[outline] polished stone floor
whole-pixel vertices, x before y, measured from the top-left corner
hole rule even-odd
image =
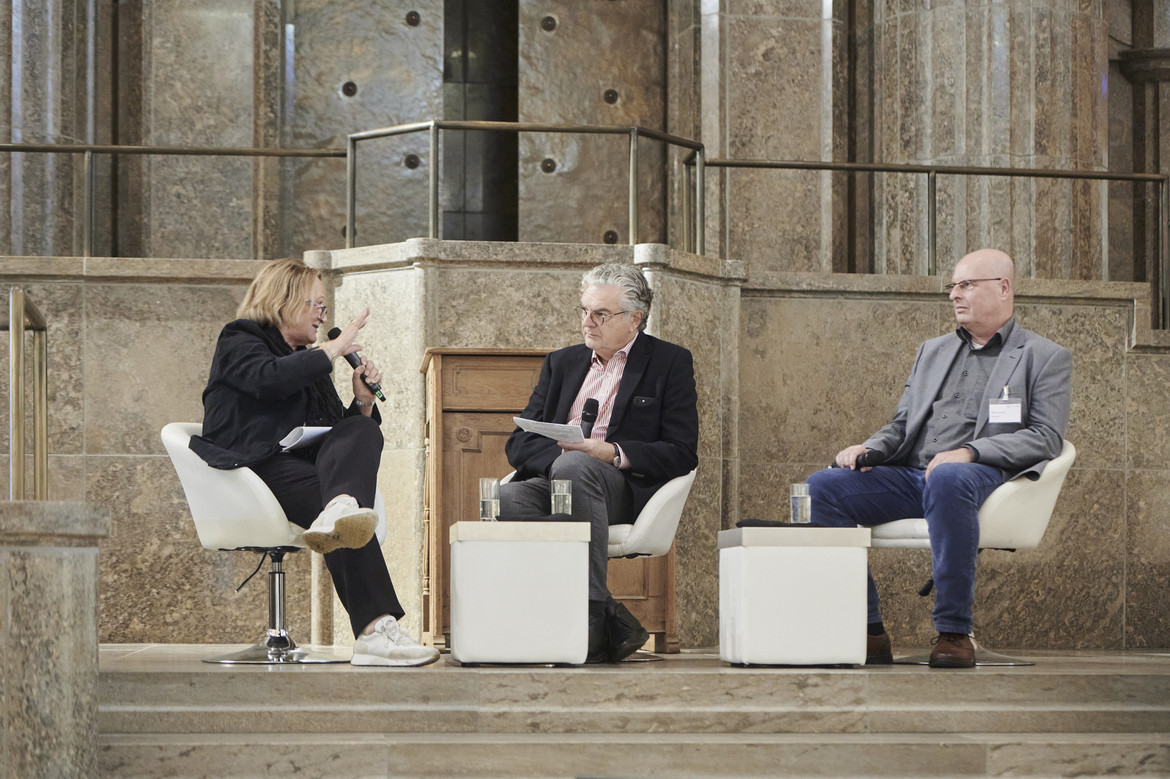
[[[997,647],[998,652],[1036,662],[1029,669],[1030,673],[1124,673],[1136,671],[1170,674],[1170,650],[1130,651],[1079,650],[1071,651],[1002,649]],[[201,661],[242,647],[236,645],[104,644],[99,646],[99,667],[101,672],[243,670],[246,666],[215,666]],[[652,655],[661,662],[629,662],[616,665],[592,665],[558,669],[578,673],[611,673],[616,669],[630,673],[654,672],[658,670],[683,671],[735,670],[732,666],[720,660],[716,649],[704,650],[687,650],[677,654]],[[301,668],[262,666],[252,669],[257,672],[343,672],[361,674],[370,673],[372,669],[335,664]],[[391,673],[467,673],[473,669],[465,669],[447,653],[436,663],[423,669],[379,669]],[[835,670],[854,673],[908,673],[928,671],[914,666],[895,665],[887,667],[845,668]],[[898,647],[894,653],[901,658],[929,652],[930,647]],[[339,658],[348,658],[350,650],[343,648],[312,648],[315,653],[334,654]],[[801,671],[803,667],[773,667],[767,668],[778,673]],[[508,668],[539,668],[543,666],[497,666],[480,666],[481,670]],[[957,673],[979,673],[1006,669],[991,667]],[[941,675],[947,671],[929,671]]]
[[[105,645],[100,648],[99,766],[108,776],[420,776],[515,777],[1000,776],[1170,776],[1170,652],[1016,651],[1037,665],[944,671],[909,664],[874,668],[732,667],[712,652],[688,651],[658,661],[575,667],[509,666],[462,667],[445,654],[436,664],[418,669],[368,669],[341,664],[304,667],[214,666],[200,660],[235,648],[224,646]]]

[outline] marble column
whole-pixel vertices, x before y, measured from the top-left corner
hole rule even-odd
[[[1107,38],[1102,0],[1054,4],[1032,0],[985,2],[891,0],[872,4],[872,27],[857,32],[873,37],[873,158],[880,162],[1089,170],[1107,169]],[[890,174],[875,176],[875,272],[946,275],[962,253],[989,245],[1011,252],[1022,275],[1053,278],[1098,279],[1103,278],[1107,191],[1105,183],[1013,178],[942,176],[938,183],[937,263],[932,269],[927,259],[927,184],[925,176]]]
[[[1170,170],[1170,48],[1134,49],[1120,53],[1120,72],[1131,82],[1133,96],[1132,169],[1136,172],[1167,174]],[[1134,276],[1161,286],[1166,282],[1157,252],[1159,241],[1157,230],[1161,218],[1154,197],[1141,197],[1150,192],[1150,188],[1134,186],[1133,223]]]
[[[683,3],[673,3],[673,41],[678,50],[676,69],[685,74],[688,64],[683,52],[697,50],[699,96],[695,101],[684,80],[672,93],[685,106],[691,104],[710,158],[844,161],[849,155],[848,4],[842,0],[787,0],[773,3],[756,0],[720,0],[702,3],[698,16]],[[708,171],[706,251],[725,257],[743,258],[750,278],[755,272],[798,271],[828,272],[845,269],[848,232],[846,201],[849,183],[845,175],[812,171],[741,170]],[[684,117],[673,117],[682,129],[692,124]]]
[[[11,68],[0,81],[0,140],[16,143],[45,144],[85,143],[92,137],[88,56],[91,46],[93,0],[66,0],[49,3],[32,0],[15,0],[0,6],[0,60]],[[73,218],[79,206],[81,159],[75,155],[38,153],[4,154],[0,154],[0,205],[5,215],[0,220],[0,253],[11,255],[69,255],[79,253],[80,227]]]
[[[98,539],[109,534],[111,523],[110,509],[81,503],[41,502],[0,502],[0,614],[0,670],[3,680],[0,698],[0,776],[95,776],[98,699],[97,617]]]

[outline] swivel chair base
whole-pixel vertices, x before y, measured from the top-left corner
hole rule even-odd
[[[345,650],[311,652],[307,649],[299,647],[284,628],[285,598],[283,560],[285,553],[297,551],[296,547],[273,547],[269,548],[247,548],[243,550],[257,552],[271,561],[269,576],[269,625],[264,637],[256,644],[239,651],[203,660],[203,662],[213,664],[304,664],[345,663],[351,661],[350,653]],[[246,579],[241,588],[248,583]]]
[[[307,648],[299,647],[285,631],[276,632],[270,630],[262,640],[242,650],[202,660],[202,662],[212,664],[313,664],[346,663],[350,661],[350,650],[326,648],[310,652]]]

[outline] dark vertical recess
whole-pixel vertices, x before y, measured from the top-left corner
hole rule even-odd
[[[518,116],[518,3],[514,0],[444,0],[444,68],[443,101],[445,119],[516,121]],[[518,138],[513,132],[444,131],[442,135],[443,151],[442,209],[443,235],[445,239],[515,241],[518,234]]]
[[[867,0],[848,0],[847,12],[848,102],[847,159],[851,162],[872,162],[873,126],[873,27],[872,4]],[[845,259],[834,261],[834,272],[873,273],[873,205],[874,173],[856,172],[846,174],[848,184]]]

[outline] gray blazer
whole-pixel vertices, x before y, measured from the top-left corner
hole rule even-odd
[[[982,397],[975,430],[975,439],[968,444],[977,451],[979,463],[1001,468],[1009,480],[1024,476],[1037,479],[1046,462],[1060,453],[1069,415],[1071,388],[1071,355],[1067,349],[1014,323],[997,359]],[[953,361],[965,344],[956,332],[921,343],[893,420],[864,443],[864,447],[885,453],[889,464],[904,464],[926,421]],[[1009,397],[1022,399],[1021,423],[988,423],[989,401],[1000,397],[1004,386],[1009,387]]]

